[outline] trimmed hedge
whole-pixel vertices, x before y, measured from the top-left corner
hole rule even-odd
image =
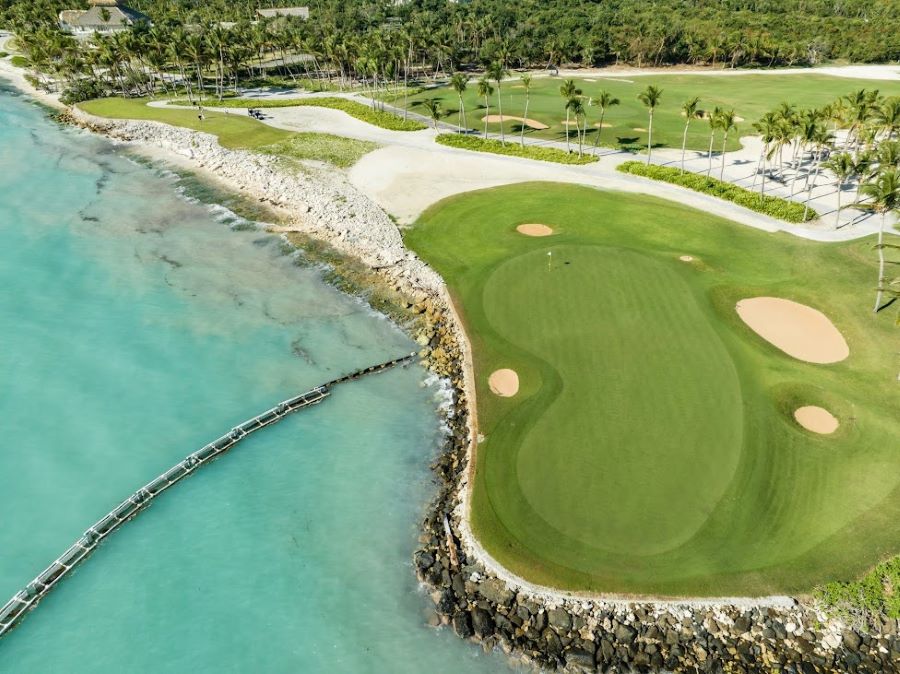
[[[818,218],[819,214],[810,207],[804,219],[804,204],[769,195],[762,196],[757,192],[748,190],[728,182],[690,172],[682,173],[680,169],[655,165],[648,165],[640,161],[627,161],[617,167],[618,171],[675,184],[699,192],[727,200],[751,210],[793,223],[800,223]]]
[[[569,153],[559,149],[529,145],[521,146],[518,141],[511,141],[504,143],[495,139],[487,139],[480,137],[446,133],[448,134],[440,134],[435,138],[436,142],[447,146],[470,150],[558,163],[582,165],[599,161],[596,156],[586,154],[580,157],[575,153]]]
[[[373,109],[369,106],[354,100],[336,97],[308,97],[310,98],[278,99],[269,99],[261,100],[242,98],[225,98],[221,101],[207,98],[204,103],[207,107],[230,108],[255,108],[259,109],[310,106],[340,110],[360,120],[388,130],[403,131],[417,131],[427,128],[426,125],[411,119],[405,120],[394,113]],[[192,105],[186,98],[168,102],[173,105]]]

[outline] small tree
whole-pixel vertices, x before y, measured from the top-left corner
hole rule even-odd
[[[489,80],[486,76],[485,76],[478,80],[477,87],[478,95],[483,98],[485,107],[484,128],[484,136],[487,137],[488,133],[488,119],[490,115],[490,108],[489,103],[490,97],[493,93],[493,88]]]
[[[560,94],[565,101],[566,118],[565,125],[567,151],[570,151],[569,129],[570,113],[569,101],[581,94],[581,90],[575,86],[574,80],[570,79],[565,81],[560,87]]]
[[[662,94],[662,90],[650,84],[643,92],[638,95],[638,98],[641,102],[648,110],[649,119],[648,130],[648,151],[647,164],[649,165],[652,153],[652,138],[653,116],[654,110],[659,104]]]
[[[846,183],[852,178],[855,173],[855,168],[852,156],[846,152],[843,152],[832,155],[827,161],[824,162],[823,166],[834,175],[837,194],[837,206],[835,220],[835,229],[839,227],[840,215],[842,208],[841,201],[842,191]]]
[[[592,104],[600,108],[600,119],[598,125],[597,135],[595,139],[595,151],[599,148],[600,136],[602,132],[604,121],[606,111],[610,108],[620,104],[620,100],[607,91],[601,90],[598,96]]]
[[[508,71],[501,62],[497,61],[492,64],[488,70],[487,76],[495,81],[497,85],[498,107],[498,112],[500,119],[500,129],[501,143],[505,142],[504,122],[502,110],[501,88],[503,79],[509,74]]]
[[[422,101],[423,106],[425,107],[433,124],[433,128],[437,131],[437,123],[443,118],[445,114],[440,100],[436,98],[427,98]]]
[[[682,113],[685,118],[685,125],[683,133],[683,137],[681,159],[681,172],[685,173],[685,163],[686,141],[689,127],[691,120],[702,118],[702,112],[699,108],[699,97],[694,97],[682,103]]]
[[[711,175],[713,145],[715,132],[719,126],[722,113],[722,109],[716,105],[712,113],[708,113],[707,116],[710,132],[710,139],[708,151],[708,164],[707,177]]]
[[[520,133],[520,143],[521,147],[524,147],[524,138],[525,128],[528,118],[528,111],[530,99],[530,89],[532,80],[532,76],[527,73],[521,76],[520,80],[525,90],[524,120],[522,123]]]
[[[730,130],[736,129],[736,116],[733,109],[728,111],[723,112],[720,117],[720,128],[724,131],[721,157],[720,180],[724,179],[725,156],[727,141]]]
[[[457,93],[460,107],[460,115],[458,118],[457,131],[460,132],[463,127],[467,127],[465,108],[463,97],[468,85],[469,78],[466,74],[459,72],[455,72],[451,78],[450,83],[453,90]]]
[[[881,306],[881,301],[887,282],[885,275],[884,233],[887,214],[891,212],[896,212],[900,206],[900,175],[894,167],[879,172],[873,180],[862,185],[860,189],[861,194],[872,200],[863,206],[871,209],[876,213],[880,214],[880,225],[876,247],[879,258],[879,270],[874,311],[877,312]]]

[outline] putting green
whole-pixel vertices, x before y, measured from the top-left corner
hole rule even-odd
[[[857,576],[886,554],[900,550],[900,457],[895,448],[900,426],[892,347],[897,339],[892,315],[872,316],[869,305],[874,263],[870,241],[826,245],[765,233],[657,199],[554,184],[529,184],[492,189],[451,198],[428,210],[407,234],[407,243],[445,277],[459,305],[473,346],[481,433],[472,495],[472,526],[485,548],[508,568],[532,581],[569,589],[663,595],[727,595],[802,592],[825,580]],[[795,360],[754,334],[734,312],[738,299],[763,295],[789,298],[825,311],[851,344],[851,357],[838,364],[817,365]],[[842,425],[832,435],[818,435],[799,426],[792,413],[803,405],[819,405],[833,412]],[[505,399],[489,393],[487,377],[500,367],[516,370],[520,385],[518,395]],[[555,230],[550,238],[523,237],[515,227],[529,222],[543,222]]]

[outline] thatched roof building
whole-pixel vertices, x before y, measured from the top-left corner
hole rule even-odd
[[[95,32],[114,32],[123,30],[139,22],[151,23],[149,17],[124,5],[118,0],[89,0],[90,8],[86,10],[65,10],[60,12],[59,19],[61,28],[74,34],[91,34]]]

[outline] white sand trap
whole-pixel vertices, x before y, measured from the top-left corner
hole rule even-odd
[[[830,434],[837,430],[839,423],[837,419],[826,409],[816,406],[803,406],[794,411],[794,419],[804,428],[813,432],[821,434]]]
[[[683,255],[679,257],[679,260],[685,262],[692,262],[694,259],[694,257],[690,255]]]
[[[821,312],[811,307],[785,299],[770,297],[757,297],[738,301],[736,311],[745,323],[756,333],[792,357],[811,363],[826,364],[842,361],[849,356],[849,348],[843,336],[829,319]]]
[[[605,122],[603,123],[602,124],[598,122],[599,123],[594,123],[593,126],[597,128],[611,128],[613,125],[610,123]]]
[[[584,81],[587,82],[594,83],[598,81],[597,79],[587,78],[585,78]]]
[[[734,120],[739,123],[744,121],[746,120],[742,117],[735,115]]]
[[[504,368],[495,371],[490,375],[488,383],[491,391],[495,394],[502,397],[511,397],[517,394],[519,387],[519,381],[517,373],[513,370]]]
[[[647,130],[646,128],[638,127],[633,127],[633,129],[632,130],[640,132],[647,132]]]
[[[488,123],[498,123],[504,121],[516,121],[521,122],[526,126],[533,129],[541,130],[549,128],[548,126],[536,120],[516,116],[504,115],[495,115],[493,114],[482,117],[482,121],[486,121]]]
[[[540,237],[549,236],[553,234],[553,229],[548,226],[541,224],[521,224],[516,229],[518,232],[527,236]]]

